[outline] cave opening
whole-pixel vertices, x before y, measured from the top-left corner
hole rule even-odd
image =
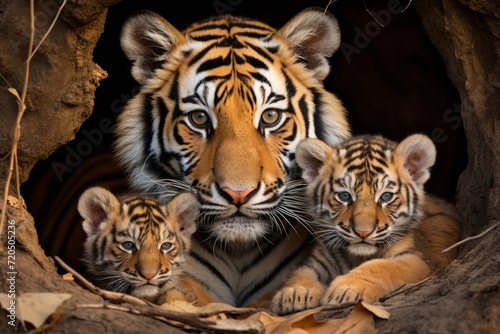
[[[328,10],[337,17],[341,29],[342,45],[330,61],[331,71],[325,82],[325,87],[339,97],[346,106],[354,134],[375,133],[397,140],[416,132],[427,134],[432,138],[438,149],[438,160],[432,171],[432,176],[427,185],[428,191],[451,201],[455,200],[457,179],[467,164],[466,140],[460,115],[461,103],[458,93],[448,77],[445,65],[440,55],[430,41],[413,6],[401,13],[402,5],[395,6],[393,1],[371,1],[366,5],[364,1],[337,1]],[[109,8],[104,32],[94,51],[94,61],[108,73],[108,78],[102,81],[96,93],[93,113],[77,133],[75,139],[62,147],[45,160],[38,162],[32,170],[28,181],[22,185],[22,194],[35,220],[41,246],[49,256],[57,255],[75,268],[79,268],[84,235],[76,209],[79,195],[90,185],[103,185],[116,192],[126,191],[128,186],[124,173],[114,162],[112,152],[113,135],[112,130],[115,119],[128,99],[139,91],[137,84],[130,75],[130,64],[119,47],[119,35],[124,19],[139,9],[150,9],[162,15],[177,28],[182,29],[190,23],[211,15],[226,13],[260,19],[277,28],[301,10],[309,6],[325,7],[325,1],[282,1],[273,3],[272,7],[265,1],[236,1],[231,5],[217,1],[198,4],[195,12],[190,2],[179,3],[174,12],[157,1],[148,0],[139,2],[127,0]]]

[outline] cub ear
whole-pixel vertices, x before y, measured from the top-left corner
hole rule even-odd
[[[181,193],[175,197],[166,204],[167,214],[168,212],[169,217],[172,215],[175,221],[175,229],[184,235],[184,236],[189,238],[196,230],[196,220],[200,213],[200,207],[199,203],[196,198],[192,193]]]
[[[320,170],[325,164],[328,158],[333,151],[333,149],[325,143],[318,139],[309,138],[301,141],[297,146],[295,156],[297,163],[302,170],[302,178],[309,183],[311,183],[317,179]]]
[[[93,187],[88,189],[80,196],[77,207],[82,218],[84,219],[82,224],[83,228],[87,235],[89,237],[97,233],[101,224],[107,220],[111,212],[114,212],[118,210],[120,205],[118,199],[109,191],[100,187]]]
[[[317,8],[310,8],[302,11],[295,16],[278,31],[290,44],[296,53],[305,63],[310,70],[313,71],[315,77],[321,81],[325,79],[330,70],[327,58],[331,56],[340,47],[340,30],[336,18],[328,12],[325,13],[323,9]]]
[[[436,157],[436,149],[434,144],[430,138],[421,134],[415,134],[406,138],[398,144],[395,150],[395,154],[401,156],[405,168],[409,173],[413,181],[414,181],[421,189],[430,176],[430,168],[434,165]]]
[[[127,19],[124,24],[120,38],[121,46],[125,54],[133,63],[131,73],[135,80],[142,85],[167,58],[175,46],[185,39],[182,34],[162,17],[154,12],[144,10],[138,12]]]

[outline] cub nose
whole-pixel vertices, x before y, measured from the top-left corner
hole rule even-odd
[[[142,276],[148,280],[149,280],[156,275],[156,272],[146,272],[140,271],[141,276]]]
[[[365,230],[356,228],[355,231],[360,237],[365,238],[371,233],[373,232],[373,229],[369,229]]]
[[[238,205],[238,206],[244,204],[255,193],[256,188],[254,187],[250,187],[241,191],[235,191],[228,187],[221,188],[221,190],[229,196],[233,204]]]

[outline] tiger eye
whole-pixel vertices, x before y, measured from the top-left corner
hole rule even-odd
[[[261,118],[264,123],[269,125],[272,124],[276,123],[278,121],[280,117],[280,113],[278,111],[274,110],[267,110],[262,114]]]
[[[208,120],[208,116],[206,112],[201,110],[199,111],[195,111],[190,113],[190,118],[194,125],[199,126],[203,126],[207,124]]]
[[[350,202],[352,198],[351,197],[350,193],[346,191],[343,191],[336,194],[336,195],[339,201],[344,202]]]
[[[161,244],[161,249],[165,251],[166,251],[170,250],[173,246],[173,244],[169,242],[165,242]]]
[[[385,192],[380,196],[380,200],[383,202],[388,202],[392,200],[394,196],[394,194],[390,192]]]
[[[133,242],[127,241],[125,242],[124,242],[120,245],[126,250],[131,250],[135,249],[135,244]]]

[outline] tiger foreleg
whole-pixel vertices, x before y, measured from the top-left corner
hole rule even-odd
[[[196,306],[202,306],[206,305],[210,303],[217,302],[217,300],[211,296],[207,289],[199,282],[194,279],[188,275],[185,274],[181,275],[176,284],[165,289],[161,296],[158,299],[157,304],[172,303],[176,301],[180,301],[187,302],[191,303]]]
[[[346,274],[336,277],[331,283],[321,301],[321,304],[340,304],[346,302],[353,302],[361,299],[368,302],[374,302],[388,293],[397,289],[406,284],[415,283],[430,276],[431,272],[426,262],[418,254],[406,254],[391,258],[370,260],[355,268]]]
[[[299,267],[292,275],[285,284],[274,296],[272,300],[270,310],[278,315],[282,315],[316,307],[320,305],[320,301],[325,289],[323,285],[318,281],[317,274],[310,267]]]

